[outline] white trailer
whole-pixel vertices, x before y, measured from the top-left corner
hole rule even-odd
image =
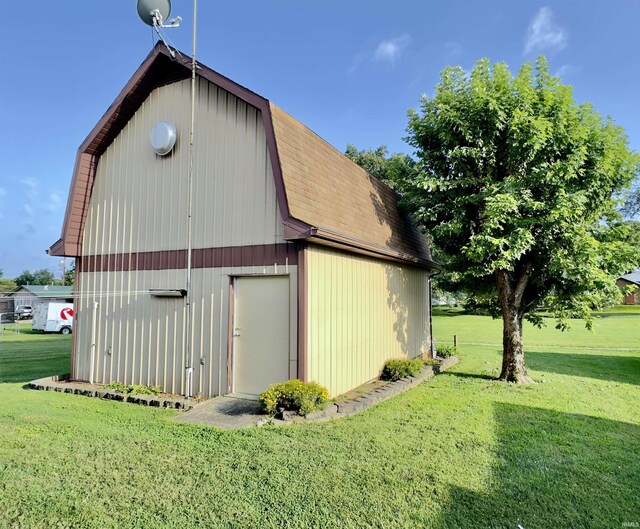
[[[43,332],[54,332],[64,334],[71,334],[73,327],[73,321],[74,307],[73,303],[51,302],[46,302],[36,305],[34,312],[32,326],[32,330],[39,330]]]

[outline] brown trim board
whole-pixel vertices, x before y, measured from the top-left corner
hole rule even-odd
[[[294,244],[290,243],[277,244],[193,249],[192,254],[192,265],[194,269],[230,267],[239,267],[285,265],[296,265],[298,261],[298,253]],[[102,272],[145,271],[175,269],[187,269],[187,249],[159,251],[85,256],[78,260],[77,271],[82,272]]]
[[[321,228],[316,228],[313,234],[307,238],[307,242],[317,244],[323,246],[328,246],[352,253],[356,253],[373,257],[380,259],[398,262],[403,265],[412,266],[424,269],[440,269],[441,265],[431,260],[423,259],[419,259],[406,253],[391,248],[369,243],[365,241],[353,239],[327,229]]]

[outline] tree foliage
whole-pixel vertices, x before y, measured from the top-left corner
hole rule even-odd
[[[0,278],[0,294],[11,292],[17,288],[17,284],[13,280],[5,278]]]
[[[404,196],[404,203],[429,234],[446,268],[450,271],[451,287],[469,292],[471,302],[503,317],[505,327],[504,350],[516,347],[523,317],[540,325],[541,321],[534,309],[543,305],[555,314],[560,328],[566,328],[571,317],[582,317],[591,325],[591,312],[619,299],[615,278],[626,271],[637,256],[630,241],[632,228],[621,220],[616,199],[638,174],[639,156],[629,149],[624,131],[609,119],[603,119],[588,103],[577,105],[570,88],[549,74],[545,58],[538,59],[535,67],[527,62],[514,78],[505,63],[490,64],[488,60],[480,60],[469,75],[460,68],[445,68],[433,97],[423,96],[420,112],[410,111],[407,140],[416,150],[420,170],[394,183]],[[507,345],[509,331],[513,343]]]
[[[69,286],[74,284],[75,278],[75,264],[72,264],[71,268],[67,269],[64,273],[63,279],[63,284]]]
[[[413,177],[417,170],[417,164],[408,154],[398,153],[389,154],[387,146],[381,146],[376,149],[358,150],[356,146],[349,144],[346,149],[345,154],[353,161],[362,167],[373,176],[393,188],[397,187],[397,182],[404,181]]]
[[[10,279],[4,278],[4,271],[0,268],[0,294],[7,293],[13,291],[17,286],[14,281]]]
[[[41,269],[34,272],[25,269],[19,276],[15,278],[15,282],[18,286],[29,285],[52,285],[56,284],[55,278],[53,273],[46,269]]]
[[[625,198],[625,202],[623,206],[621,211],[627,218],[632,219],[640,217],[640,178],[635,181],[635,182],[631,189]]]

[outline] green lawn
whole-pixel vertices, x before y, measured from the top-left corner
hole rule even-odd
[[[55,374],[64,374],[70,372],[70,355],[72,339],[72,335],[46,334],[31,330],[31,321],[19,323],[19,332],[15,331],[15,325],[4,325],[4,334],[0,336],[0,383],[13,382],[27,382],[38,378]]]
[[[359,415],[331,422],[229,432],[172,422],[174,412],[63,394],[23,390],[27,378],[68,370],[69,337],[6,333],[0,340],[0,412],[0,528],[94,527],[99,528],[221,527],[230,528],[305,527],[330,528],[510,528],[620,528],[640,521],[640,314],[624,312],[598,322],[595,333],[584,332],[578,322],[570,333],[526,328],[527,356],[533,378],[545,382],[522,388],[492,381],[500,361],[498,346],[463,345],[462,361],[454,370]],[[440,343],[457,334],[463,343],[500,343],[500,323],[486,317],[438,314],[433,325]]]

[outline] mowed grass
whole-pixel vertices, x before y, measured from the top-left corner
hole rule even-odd
[[[30,321],[19,322],[19,333],[14,324],[4,325],[4,334],[0,335],[0,383],[13,382],[26,382],[43,377],[70,372],[70,355],[72,340],[72,335],[46,334],[32,330]]]
[[[617,528],[640,522],[640,313],[628,313],[599,321],[595,333],[582,332],[578,323],[570,333],[527,328],[528,360],[536,385],[520,387],[492,381],[500,362],[499,347],[462,345],[462,361],[455,369],[359,415],[333,422],[227,431],[172,422],[174,412],[57,393],[23,390],[22,365],[40,376],[34,358],[53,358],[71,345],[66,337],[6,334],[0,338],[0,372],[3,379],[17,382],[0,384],[0,528],[79,528],[161,527],[244,528],[292,527],[343,528],[550,528]],[[498,344],[501,336],[499,323],[486,317],[438,314],[433,326],[440,343],[457,334],[463,342]],[[59,367],[45,366],[52,372],[64,371],[69,362],[62,354]]]
[[[545,374],[551,372],[583,377],[640,384],[638,379],[640,340],[640,306],[620,306],[598,314],[594,320],[593,330],[586,329],[583,320],[572,320],[570,330],[563,332],[555,329],[555,320],[545,318],[546,325],[540,330],[525,321],[523,332],[526,362],[535,379],[544,381]],[[502,321],[483,316],[467,315],[458,308],[435,308],[434,335],[437,343],[451,344],[455,334],[463,351],[478,351],[480,355],[473,355],[476,361],[466,365],[468,370],[475,370],[482,374],[493,376],[499,375],[502,350]]]

